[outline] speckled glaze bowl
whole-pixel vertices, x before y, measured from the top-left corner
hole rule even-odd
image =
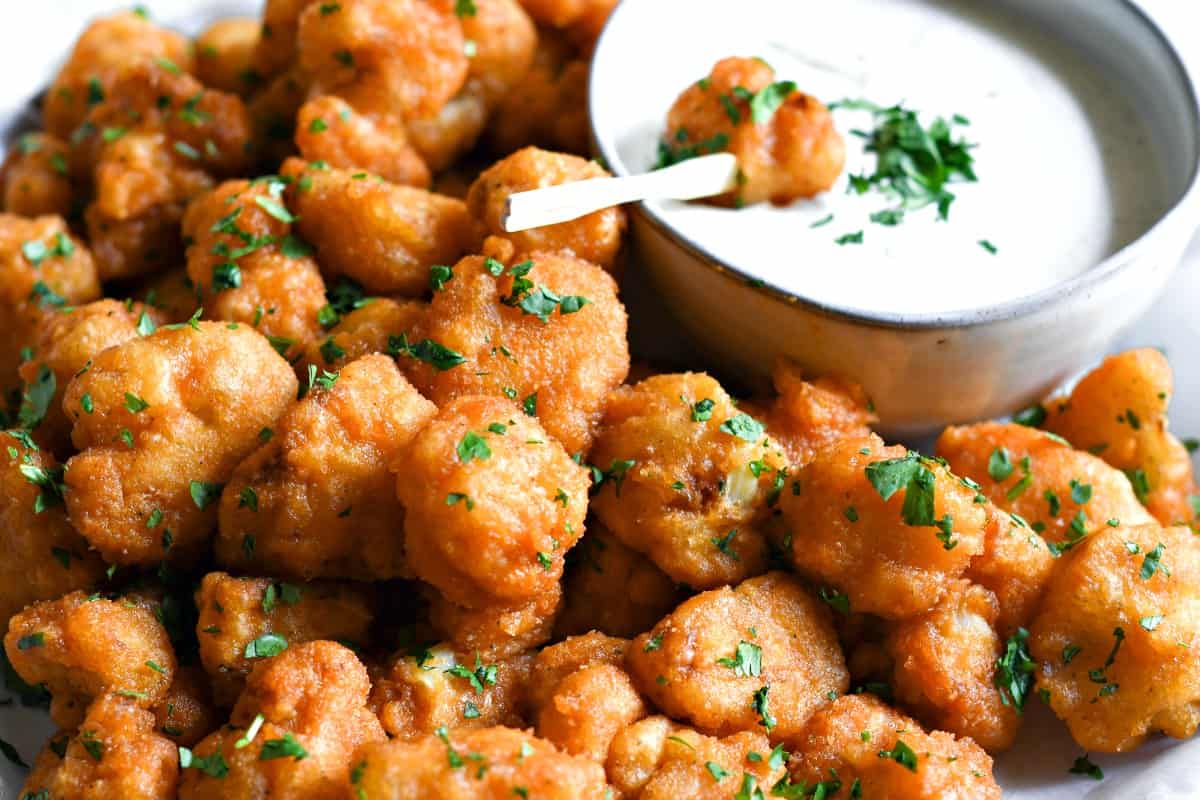
[[[1038,398],[1093,359],[1148,308],[1163,287],[1200,222],[1200,117],[1194,80],[1169,38],[1139,6],[1126,0],[996,0],[993,5],[1035,21],[1041,31],[1077,50],[1127,97],[1143,120],[1150,139],[1143,145],[1166,166],[1164,212],[1136,238],[1093,267],[1047,289],[1020,298],[949,313],[921,314],[865,311],[818,300],[765,281],[734,260],[717,258],[707,244],[672,227],[660,203],[641,203],[632,210],[636,255],[671,312],[704,352],[705,359],[750,382],[761,382],[775,357],[790,357],[814,374],[840,374],[860,382],[873,398],[885,432],[898,436],[919,436],[948,424],[1005,415]],[[628,112],[629,93],[656,81],[643,54],[663,51],[663,41],[687,42],[692,26],[721,26],[732,6],[723,0],[624,0],[615,12],[597,48],[592,74],[590,105],[595,148],[617,176],[641,172],[647,164],[631,163],[629,139],[647,135],[645,123]],[[1071,214],[1071,198],[1061,185],[1030,189],[1061,193],[1062,214]],[[955,3],[896,0],[953,14]],[[778,0],[806,5],[820,15],[820,1]],[[881,264],[881,268],[904,269],[904,264]]]

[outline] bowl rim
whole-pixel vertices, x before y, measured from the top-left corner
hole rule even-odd
[[[702,244],[678,231],[646,202],[637,202],[632,211],[705,267],[764,295],[827,317],[876,328],[933,331],[1005,322],[1031,316],[1070,296],[1088,291],[1141,262],[1142,252],[1154,246],[1176,226],[1186,224],[1182,217],[1193,210],[1200,211],[1200,146],[1192,160],[1188,185],[1178,199],[1137,238],[1085,271],[1037,292],[988,306],[939,312],[911,313],[866,310],[818,300],[773,285],[735,265],[718,258]],[[1108,0],[1136,18],[1170,60],[1174,76],[1188,99],[1188,123],[1200,142],[1200,88],[1194,74],[1172,40],[1152,14],[1135,0]],[[611,21],[639,0],[619,0],[595,45],[588,86],[588,119],[592,147],[614,175],[630,175],[612,142],[601,135],[594,92],[599,56],[612,32]]]

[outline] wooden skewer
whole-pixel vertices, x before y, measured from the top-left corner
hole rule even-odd
[[[502,224],[506,232],[515,232],[569,221],[607,207],[648,199],[668,199],[687,200],[716,195],[732,190],[736,186],[738,170],[736,157],[727,152],[690,159],[667,168],[639,175],[619,178],[602,178],[580,181],[517,193],[508,197]]]

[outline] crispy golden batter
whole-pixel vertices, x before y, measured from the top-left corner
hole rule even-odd
[[[942,465],[897,446],[888,447],[877,437],[847,438],[817,454],[815,459],[796,473],[794,482],[783,492],[781,506],[791,541],[790,558],[801,573],[848,596],[852,611],[874,613],[889,619],[903,619],[933,607],[953,580],[961,576],[974,556],[982,553],[989,511],[975,501],[976,493]]]
[[[263,76],[273,76],[283,71],[294,59],[296,52],[296,40],[301,13],[313,0],[265,0],[261,22],[261,33],[254,55],[254,66]]]
[[[735,582],[766,570],[766,543],[760,527],[784,484],[786,459],[756,420],[741,412],[716,380],[701,373],[653,376],[633,386],[620,387],[609,396],[600,432],[588,459],[607,476],[593,500],[593,510],[608,529],[629,547],[645,554],[674,580],[701,590]]]
[[[850,682],[828,607],[784,573],[774,572],[744,582],[735,587],[709,590],[686,601],[649,631],[636,638],[629,649],[628,666],[638,688],[659,708],[678,719],[685,719],[706,734],[725,735],[744,730],[764,730],[775,740],[797,737],[809,716],[827,701],[826,694],[845,691]]]
[[[214,698],[220,706],[228,706],[242,689],[246,677],[258,661],[278,647],[294,647],[300,643],[324,639],[343,641],[359,645],[366,644],[373,613],[369,589],[350,584],[323,582],[300,584],[276,583],[267,578],[236,578],[221,571],[205,575],[196,594],[196,606],[199,612],[196,630],[199,641],[200,658],[213,683]]]
[[[589,124],[586,98],[590,65],[559,35],[552,31],[540,30],[533,64],[522,80],[502,100],[489,124],[487,134],[492,149],[500,153],[508,153],[530,144],[584,156],[589,154]]]
[[[111,693],[96,699],[76,733],[53,739],[41,753],[18,796],[22,798],[86,798],[90,800],[171,800],[176,797],[179,768],[175,745],[154,730],[154,716],[130,699]],[[55,747],[65,748],[60,756]]]
[[[0,210],[27,217],[50,215],[69,216],[74,208],[73,190],[69,173],[67,144],[51,135],[44,133],[28,133],[20,136],[0,167]]]
[[[425,304],[415,300],[394,301],[386,298],[374,298],[345,315],[321,337],[309,343],[298,365],[298,371],[302,376],[306,374],[309,363],[324,371],[336,371],[346,364],[373,353],[391,353],[393,346],[399,343],[402,335],[412,339],[411,332],[425,311]]]
[[[204,85],[215,89],[244,96],[258,87],[263,77],[254,69],[255,53],[259,42],[261,27],[259,19],[240,17],[230,17],[218,20],[205,29],[195,41],[195,74]]]
[[[809,463],[817,453],[844,438],[861,438],[871,434],[871,425],[877,421],[870,402],[861,386],[846,380],[834,377],[820,377],[810,382],[804,380],[798,367],[789,361],[781,360],[773,368],[772,377],[777,396],[768,407],[763,420],[770,434],[787,455],[790,463],[796,467]]]
[[[364,173],[326,168],[316,168],[297,159],[288,159],[282,171],[294,181],[287,191],[288,201],[298,219],[297,230],[316,246],[319,260],[327,275],[346,275],[373,292],[417,297],[428,291],[431,265],[452,263],[478,243],[478,234],[463,202],[412,187],[390,184]]]
[[[1040,667],[1037,673],[1038,691],[1049,692],[1048,702],[1084,749],[1121,753],[1137,747],[1154,730],[1180,739],[1192,736],[1200,725],[1200,662],[1195,653],[1200,644],[1200,542],[1186,526],[1163,528],[1150,524],[1101,530],[1087,538],[1057,568],[1030,631],[1029,649]]]
[[[520,796],[542,800],[602,800],[606,795],[604,772],[600,766],[585,759],[560,753],[549,743],[527,733],[503,727],[442,731],[440,735],[427,735],[411,742],[399,741],[369,745],[358,752],[346,793],[347,797],[368,797],[373,800],[509,800]]]
[[[984,551],[972,559],[964,577],[990,590],[998,602],[997,630],[1005,637],[1011,636],[1020,627],[1027,626],[1036,610],[1044,589],[1051,576],[1056,560],[1042,538],[1025,524],[1008,514],[997,512],[992,514],[984,532]]]
[[[183,800],[204,800],[208,798],[277,798],[284,800],[336,797],[349,780],[353,754],[360,745],[384,740],[385,734],[366,704],[370,683],[366,669],[349,649],[331,641],[314,641],[290,647],[279,656],[260,662],[251,673],[226,727],[208,736],[190,752],[190,767],[183,770],[179,797]]]
[[[683,593],[667,575],[643,555],[629,548],[596,522],[590,522],[586,534],[571,554],[563,583],[564,606],[555,628],[557,635],[578,635],[594,630],[613,636],[632,637],[649,629],[683,599]]]
[[[416,739],[442,728],[482,728],[500,725],[519,728],[524,726],[526,719],[527,694],[533,655],[526,653],[492,662],[478,653],[455,652],[442,644],[398,652],[384,674],[375,680],[370,701],[389,735],[402,739]]]
[[[939,731],[927,733],[913,720],[900,714],[869,695],[851,695],[840,698],[811,718],[788,763],[792,784],[807,781],[810,786],[821,782],[840,781],[842,788],[859,787],[859,796],[866,798],[904,798],[908,800],[999,800],[1001,793],[992,776],[992,759],[970,739],[956,739],[953,735]]]
[[[761,59],[732,57],[717,62],[710,75],[686,88],[670,109],[661,150],[670,162],[695,155],[726,151],[736,155],[740,169],[739,188],[709,201],[734,206],[768,201],[782,206],[800,198],[808,198],[831,188],[843,169],[846,148],[827,108],[814,97],[793,88],[769,118],[756,121],[749,98],[775,84],[775,71]]]
[[[470,213],[483,223],[489,234],[509,238],[520,252],[545,251],[562,251],[612,270],[627,222],[625,211],[618,206],[603,209],[574,220],[515,233],[505,233],[502,223],[509,196],[515,193],[584,180],[610,177],[610,173],[598,164],[576,156],[527,147],[496,163],[480,174],[469,190],[467,202]]]
[[[12,618],[4,641],[6,654],[18,674],[30,685],[45,684],[52,694],[51,716],[60,727],[72,728],[78,725],[89,702],[103,694],[118,693],[145,707],[155,704],[166,695],[177,663],[166,632],[150,604],[132,601],[110,600],[76,591],[55,600],[36,603]]]
[[[443,405],[434,419],[419,433],[396,463],[397,493],[406,512],[404,523],[408,563],[417,576],[438,588],[448,600],[471,608],[524,603],[556,586],[563,570],[563,557],[582,534],[587,502],[588,479],[586,470],[573,462],[561,445],[549,437],[538,422],[504,399],[466,396]]]
[[[202,303],[184,267],[179,268],[159,274],[141,282],[136,291],[136,298],[158,311],[166,323],[177,324],[189,320],[196,310],[202,308]]]
[[[425,188],[430,184],[430,169],[409,140],[403,121],[392,114],[361,114],[343,99],[329,95],[322,95],[305,103],[299,110],[295,131],[296,145],[302,157],[308,162],[324,162],[333,167],[370,172],[393,183]]]
[[[72,523],[111,564],[150,564],[193,557],[205,548],[215,526],[219,493],[236,465],[258,445],[261,430],[271,426],[295,397],[298,383],[290,368],[262,336],[246,326],[231,327],[223,323],[197,322],[134,339],[96,355],[88,372],[74,379],[66,390],[62,407],[76,416],[72,439],[81,452],[68,461],[66,503]],[[89,396],[92,413],[83,412],[83,396]]]
[[[480,608],[466,608],[446,599],[432,587],[428,588],[429,622],[434,631],[461,652],[479,652],[492,659],[505,658],[541,645],[550,640],[562,596],[560,584],[554,583],[531,599],[510,605],[490,604]]]
[[[986,589],[962,580],[947,592],[940,603],[928,612],[898,623],[889,634],[885,647],[895,665],[892,683],[897,699],[931,727],[962,737],[969,737],[989,752],[999,752],[1011,746],[1017,734],[1020,718],[1011,698],[1002,695],[993,681],[997,661],[1004,651],[1004,643],[994,628],[998,614],[997,599]]]
[[[1155,348],[1143,348],[1107,357],[1101,365],[1082,379],[1066,400],[1050,401],[1045,427],[1069,440],[1073,446],[1096,453],[1107,462],[1128,475],[1140,499],[1152,515],[1163,525],[1187,523],[1197,516],[1190,501],[1195,485],[1190,457],[1184,447],[1168,430],[1167,410],[1174,390],[1173,374],[1165,356]]]
[[[212,701],[210,686],[206,673],[198,666],[179,666],[165,697],[153,709],[157,731],[179,745],[192,746],[219,726],[218,713]]]
[[[767,736],[759,732],[743,731],[719,739],[703,735],[661,716],[654,716],[633,724],[619,733],[613,740],[606,766],[609,780],[625,800],[726,800],[764,796],[785,776],[783,750],[773,750]]]

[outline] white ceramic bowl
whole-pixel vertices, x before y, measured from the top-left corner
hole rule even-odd
[[[1199,221],[1200,115],[1193,81],[1170,40],[1140,8],[1127,0],[994,0],[987,9],[1035,30],[1052,52],[1069,52],[1141,118],[1147,187],[1127,183],[1126,189],[1161,192],[1159,211],[1088,269],[1037,291],[997,303],[926,313],[865,308],[817,297],[750,269],[696,224],[681,232],[669,204],[640,203],[633,212],[634,244],[660,295],[709,360],[742,379],[760,381],[776,356],[791,357],[813,373],[845,375],[862,383],[874,399],[885,432],[915,436],[947,424],[1005,415],[1037,398],[1092,360],[1148,308],[1171,274]],[[645,171],[671,100],[686,85],[668,65],[691,48],[710,52],[685,56],[693,81],[718,57],[744,53],[746,34],[787,39],[789,25],[821,21],[831,7],[821,0],[623,0],[597,46],[592,73],[590,108],[596,149],[618,176]],[[925,15],[932,30],[948,15],[972,15],[977,4],[944,0],[845,0],[865,11],[884,3],[888,13]],[[1071,195],[1087,182],[1044,181],[1034,173],[1027,178],[1027,199],[1070,219],[1082,199]],[[776,244],[781,254],[813,240],[805,231],[822,206],[799,212],[793,223],[773,222],[797,234]],[[946,70],[964,71],[981,93],[989,93],[989,64],[944,64]],[[1023,124],[1054,127],[1056,109],[1025,106]],[[1071,246],[1053,239],[1055,225],[1045,225],[1039,247]],[[634,94],[652,98],[658,114],[650,123]],[[879,269],[921,269],[902,260],[880,260]],[[837,57],[837,31],[830,33],[832,51],[813,56],[813,63]],[[1163,165],[1161,185],[1149,189],[1151,162]],[[971,188],[977,198],[988,189],[986,174]],[[814,252],[816,258],[837,258],[827,247]],[[730,46],[713,51],[728,30]],[[1023,203],[1022,196],[1007,196],[1000,203]],[[872,67],[853,62],[843,72]],[[865,13],[858,16],[864,28],[872,23]],[[823,268],[838,270],[836,259]]]

